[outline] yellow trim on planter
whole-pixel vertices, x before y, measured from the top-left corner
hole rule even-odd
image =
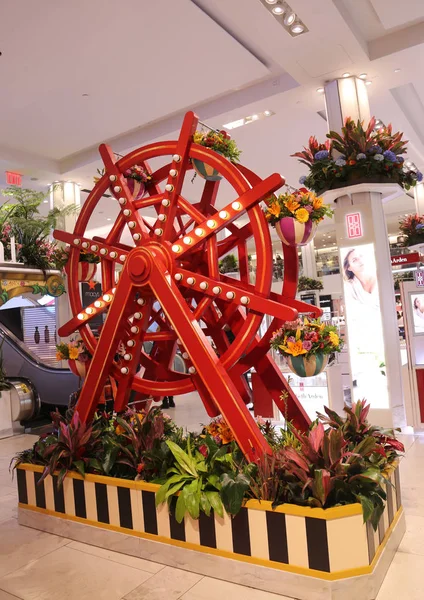
[[[255,557],[246,556],[222,550],[202,546],[189,542],[183,542],[160,536],[99,522],[57,512],[48,509],[44,509],[26,504],[18,503],[19,508],[32,511],[51,516],[121,533],[187,549],[253,564],[284,571],[330,581],[348,578],[372,573],[375,566],[389,538],[403,511],[401,507],[397,512],[391,525],[388,529],[383,541],[380,545],[373,561],[371,565],[329,573],[319,571],[302,567],[298,567]]]
[[[326,509],[301,506],[293,504],[286,504],[278,505],[274,510],[270,501],[248,500],[244,505],[247,509],[283,513],[289,515],[315,518],[323,520],[334,520],[352,516],[362,514],[362,506],[358,503],[334,507]],[[141,481],[130,480],[94,474],[86,474],[84,479],[80,474],[70,471],[67,476],[76,479],[106,484],[106,485],[153,492],[157,492],[160,487],[159,485]],[[23,463],[16,468],[24,470],[38,472],[43,472],[44,467],[40,465],[35,465]]]

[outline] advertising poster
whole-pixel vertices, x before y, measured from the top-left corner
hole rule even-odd
[[[357,245],[353,244],[340,249],[341,261],[344,284],[344,292],[346,312],[346,319],[352,374],[354,397],[355,401],[365,398],[369,400],[374,408],[387,408],[389,405],[388,388],[386,375],[383,327],[380,309],[379,288],[374,248],[374,244],[365,244]],[[424,328],[424,312],[422,322]]]
[[[413,335],[424,335],[424,290],[417,293],[413,293],[409,295],[411,304],[411,308],[413,317]]]

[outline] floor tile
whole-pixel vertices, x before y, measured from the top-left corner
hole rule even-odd
[[[205,577],[180,598],[183,600],[218,600],[216,598],[236,600],[290,600],[289,598],[271,593],[254,589],[224,581]]]
[[[69,540],[33,529],[19,525],[16,519],[11,519],[0,524],[0,577],[23,567],[30,562],[54,551],[67,544]]]
[[[167,567],[152,577],[125,597],[125,600],[177,600],[186,592],[202,579],[202,576],[170,567]]]
[[[65,546],[50,554],[30,563],[25,567],[7,575],[0,580],[0,588],[25,600],[56,600],[64,598],[68,600],[119,600],[125,595],[152,575],[144,571],[75,550]]]
[[[399,552],[416,554],[424,556],[424,516],[418,516],[406,514],[406,532],[398,549]]]
[[[0,496],[0,523],[9,520],[13,518],[17,518],[17,497],[15,493],[11,493],[11,494]]]
[[[71,542],[67,547],[83,552],[93,556],[97,556],[111,561],[144,571],[152,574],[156,574],[165,567],[163,565],[117,552],[78,542]]]
[[[0,600],[22,600],[15,596],[10,594],[0,589]]]
[[[384,581],[376,600],[422,600],[423,596],[423,586],[424,556],[409,554],[398,552],[395,556]]]

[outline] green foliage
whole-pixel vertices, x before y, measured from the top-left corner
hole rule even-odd
[[[344,344],[343,340],[339,337],[337,327],[323,323],[319,320],[309,320],[305,318],[304,320],[300,319],[294,322],[286,322],[280,330],[276,331],[271,339],[271,347],[284,356],[297,356],[301,355],[307,357],[320,353],[325,355],[340,352]]]
[[[405,236],[405,240],[404,245],[409,246],[417,244],[424,243],[424,217],[417,214],[412,214],[404,217],[399,223],[399,231]]]
[[[298,292],[301,292],[311,290],[321,290],[323,289],[323,285],[321,281],[316,279],[303,276],[300,276],[298,282]]]
[[[211,149],[219,153],[232,162],[238,162],[242,151],[238,149],[236,142],[228,136],[225,132],[210,131],[206,132],[197,131],[193,136],[193,141],[198,144]]]
[[[227,254],[219,263],[219,271],[224,274],[226,273],[239,271],[238,270],[238,262],[236,256],[233,254]]]

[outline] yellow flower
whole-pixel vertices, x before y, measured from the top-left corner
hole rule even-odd
[[[203,139],[203,134],[199,132],[195,132],[197,133],[194,133],[193,138],[194,143],[200,143]]]
[[[339,344],[339,336],[334,332],[330,332],[329,335],[330,341],[334,346],[338,346]]]
[[[268,207],[268,213],[278,218],[280,214],[281,210],[281,208],[277,201],[274,201],[270,203]]]
[[[298,209],[300,205],[301,204],[294,200],[289,199],[291,200],[288,200],[284,201],[284,204],[289,211],[293,213]]]
[[[78,348],[74,347],[70,347],[69,350],[69,358],[72,359],[78,359],[79,353],[79,352]]]
[[[313,208],[317,210],[318,209],[320,209],[323,205],[323,199],[319,197],[315,197],[313,201]]]
[[[56,359],[57,361],[64,360],[65,357],[64,357],[62,353],[58,351],[57,353],[56,351]]]
[[[295,216],[298,221],[302,223],[306,223],[309,219],[309,214],[307,210],[303,208],[299,208],[295,213]]]
[[[307,352],[303,347],[302,342],[303,341],[299,340],[295,342],[288,342],[286,347],[282,346],[280,346],[281,349],[285,351],[285,353],[290,354],[293,356],[296,356],[300,355],[308,353]]]

